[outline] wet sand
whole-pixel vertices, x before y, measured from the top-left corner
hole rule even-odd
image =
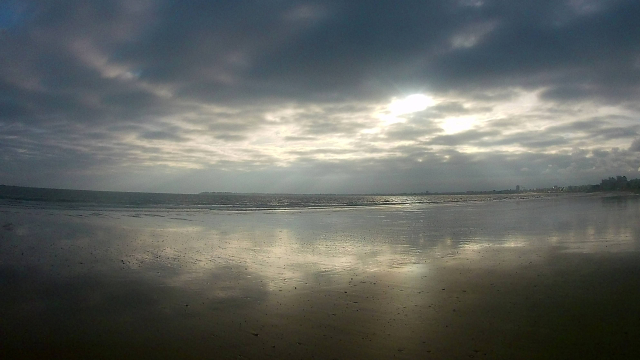
[[[321,359],[582,358],[640,358],[640,202],[637,197],[565,196],[557,198],[474,203],[325,210],[236,212],[135,210],[97,211],[0,207],[0,351],[4,358],[138,358]]]

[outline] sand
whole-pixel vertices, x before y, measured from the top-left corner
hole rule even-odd
[[[613,197],[600,195],[492,202],[346,209],[275,211],[79,210],[6,206],[0,208],[0,354],[5,358],[130,358],[329,359],[576,358],[640,358],[640,201],[635,197]]]

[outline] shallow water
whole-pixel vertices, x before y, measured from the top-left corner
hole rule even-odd
[[[246,212],[184,209],[76,209],[14,205],[0,207],[0,329],[4,343],[1,350],[11,357],[106,358],[120,357],[211,358],[335,358],[342,359],[367,358],[628,358],[640,355],[640,285],[640,201],[634,196],[585,195],[475,202],[421,203],[349,208],[266,210]]]

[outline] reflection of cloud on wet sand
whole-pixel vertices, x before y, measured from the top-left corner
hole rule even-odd
[[[133,357],[150,351],[194,359],[210,353],[222,357],[271,358],[331,358],[339,354],[348,358],[437,357],[516,357],[525,353],[537,358],[559,353],[624,355],[625,345],[640,336],[636,304],[640,299],[635,280],[640,276],[637,259],[640,240],[637,221],[638,202],[629,201],[624,205],[603,204],[599,198],[574,199],[335,211],[253,212],[249,213],[197,212],[186,214],[168,211],[165,217],[84,217],[82,211],[17,210],[4,214],[14,229],[0,232],[1,275],[0,326],[15,350],[29,348],[30,354],[50,353]]]

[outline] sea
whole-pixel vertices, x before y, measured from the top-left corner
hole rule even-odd
[[[558,193],[494,193],[472,194],[420,194],[402,195],[366,194],[362,195],[342,194],[272,194],[218,193],[212,192],[191,194],[128,192],[76,190],[24,187],[0,185],[0,205],[15,206],[53,207],[71,209],[133,209],[137,208],[197,210],[227,210],[232,211],[314,209],[391,206],[406,206],[432,204],[468,203],[557,197]]]

